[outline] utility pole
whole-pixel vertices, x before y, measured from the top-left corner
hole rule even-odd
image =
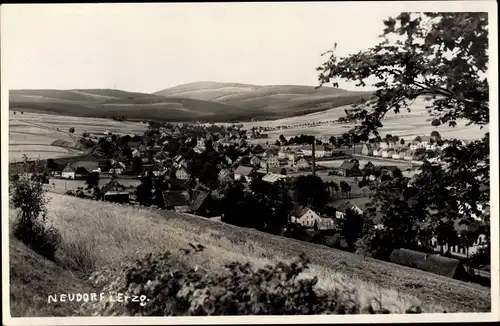
[[[315,165],[315,138],[313,135],[312,150],[312,175],[315,176],[316,176]]]

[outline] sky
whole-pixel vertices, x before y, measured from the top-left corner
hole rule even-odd
[[[316,86],[318,82],[316,67],[327,59],[320,54],[332,48],[336,41],[339,56],[354,53],[376,44],[383,28],[382,20],[408,10],[414,4],[394,3],[383,4],[366,2],[358,3],[340,2],[296,3],[223,3],[125,4],[3,5],[1,18],[3,71],[8,75],[8,89],[49,89],[108,88],[142,92],[153,92],[185,83],[201,81],[236,82],[263,85],[279,84]],[[355,89],[354,85],[340,83],[340,88]]]

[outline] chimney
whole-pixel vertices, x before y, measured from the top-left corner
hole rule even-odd
[[[313,135],[312,150],[312,175],[314,176],[316,175],[315,168],[315,138]]]

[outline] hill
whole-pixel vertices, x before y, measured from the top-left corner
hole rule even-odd
[[[247,109],[251,109],[254,114],[253,118],[258,120],[275,119],[300,115],[329,109],[344,105],[351,104],[362,98],[366,98],[371,94],[367,92],[357,92],[327,87],[317,89],[312,86],[288,85],[257,85],[234,83],[202,82],[197,82],[177,86],[153,93],[170,98],[178,97],[210,101],[228,105],[238,106]]]
[[[306,276],[318,275],[319,280],[318,286],[328,290],[341,288],[357,290],[355,294],[359,301],[366,303],[373,297],[381,300],[383,305],[394,311],[399,311],[416,304],[427,312],[456,312],[487,311],[491,309],[489,289],[401,266],[383,262],[309,243],[267,234],[250,229],[241,228],[199,217],[166,211],[132,207],[103,202],[85,200],[51,193],[50,198],[48,220],[63,233],[63,245],[56,257],[58,265],[84,272],[117,269],[122,262],[130,263],[150,252],[169,251],[191,266],[197,265],[212,273],[220,272],[225,264],[232,261],[249,262],[258,267],[279,261],[290,261],[303,252],[311,259],[311,269],[307,271]],[[13,293],[34,291],[42,297],[69,282],[82,283],[74,281],[67,273],[50,274],[59,276],[50,287],[44,287],[49,272],[53,273],[52,264],[37,265],[37,270],[24,270],[34,276],[31,284],[19,281],[20,273],[11,273],[11,285]],[[202,244],[207,249],[194,255],[185,255],[182,250],[189,247],[189,243]],[[19,311],[30,304],[29,298],[14,300],[12,309]],[[20,266],[24,257],[11,250],[11,265]],[[15,216],[11,210],[10,221]]]
[[[221,119],[230,121],[239,119],[247,115],[239,108],[220,103],[184,98],[167,98],[155,95],[142,93],[135,93],[118,90],[104,89],[83,89],[81,90],[10,90],[9,95],[10,110],[43,113],[72,116],[102,118],[110,118],[114,116],[123,116],[128,119],[134,120],[153,120],[186,121],[204,120],[211,121]]]

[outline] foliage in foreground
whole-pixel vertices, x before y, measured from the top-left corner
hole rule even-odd
[[[37,252],[52,260],[61,242],[61,235],[59,231],[52,226],[48,226],[46,218],[47,214],[46,206],[48,202],[43,187],[43,182],[42,173],[36,169],[31,175],[13,173],[10,176],[10,201],[14,208],[19,210],[16,221],[13,226],[13,235]]]
[[[361,307],[351,292],[344,290],[338,290],[333,293],[316,288],[317,278],[299,278],[300,274],[308,268],[309,260],[304,256],[289,265],[281,262],[273,266],[269,265],[260,269],[255,269],[248,263],[234,262],[226,265],[227,272],[219,274],[212,274],[199,267],[191,268],[177,261],[168,252],[163,254],[150,254],[125,269],[117,275],[113,272],[109,273],[94,273],[90,278],[96,288],[105,283],[102,293],[122,293],[131,298],[128,302],[121,302],[108,300],[84,303],[80,313],[91,312],[101,316],[118,315],[141,316],[192,316],[215,315],[265,315],[328,314],[391,313],[386,308],[373,306]],[[413,307],[405,313],[421,313],[420,307]]]

